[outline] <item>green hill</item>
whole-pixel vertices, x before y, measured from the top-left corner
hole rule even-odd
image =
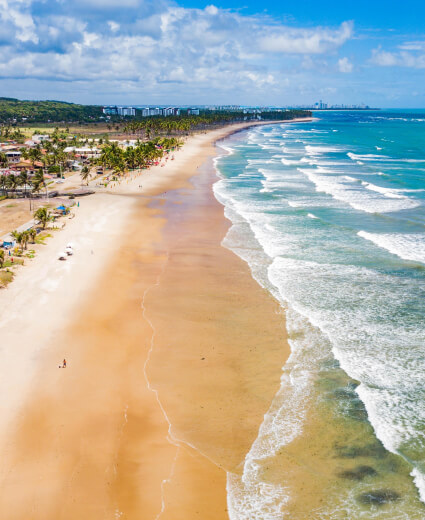
[[[84,122],[97,121],[102,115],[102,107],[90,105],[82,105],[57,101],[30,101],[1,97],[0,100],[0,123],[45,122],[74,122],[72,121]]]

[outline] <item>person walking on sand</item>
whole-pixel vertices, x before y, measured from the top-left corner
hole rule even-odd
[[[67,364],[66,359],[64,359],[63,362],[62,368],[66,368]]]

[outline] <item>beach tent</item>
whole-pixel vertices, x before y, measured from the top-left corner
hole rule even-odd
[[[63,215],[67,214],[68,210],[64,205],[61,205],[56,208],[57,211],[61,211]]]

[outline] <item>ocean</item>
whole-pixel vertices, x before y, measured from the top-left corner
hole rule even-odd
[[[278,299],[286,315],[291,354],[282,371],[281,385],[260,428],[257,437],[239,471],[228,475],[228,500],[230,520],[327,519],[425,519],[425,110],[383,110],[379,111],[320,112],[314,122],[257,126],[220,142],[224,154],[215,160],[219,178],[213,189],[232,225],[223,243],[248,263],[255,278]]]

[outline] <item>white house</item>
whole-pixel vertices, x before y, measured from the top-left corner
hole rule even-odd
[[[6,151],[5,153],[8,163],[8,164],[12,164],[19,163],[21,159],[21,152],[18,150],[13,150],[9,151]]]
[[[42,142],[49,141],[50,139],[50,135],[46,134],[34,134],[32,137],[32,141],[40,143]]]

